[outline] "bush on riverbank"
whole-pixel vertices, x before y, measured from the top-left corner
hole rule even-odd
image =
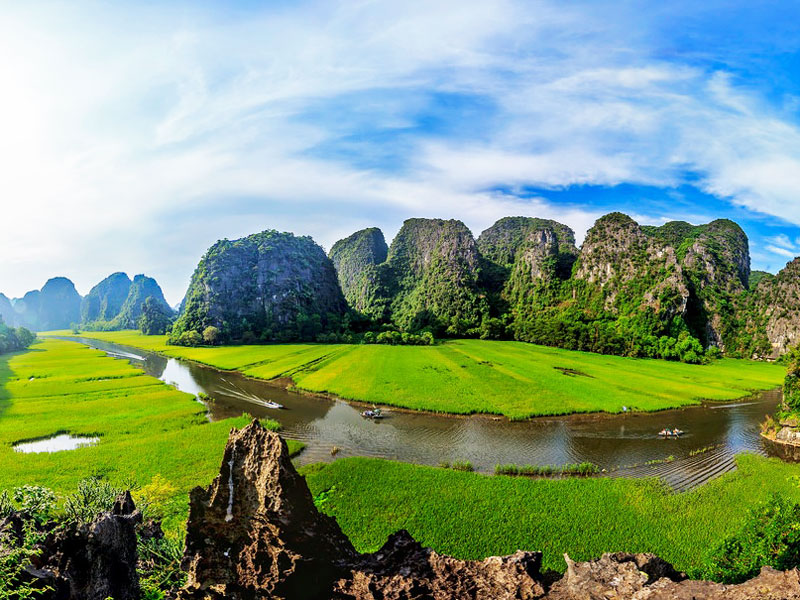
[[[499,464],[495,466],[495,474],[500,475],[520,476],[543,477],[558,475],[588,476],[600,473],[601,470],[599,466],[590,462],[583,462],[581,463],[571,463],[559,466],[553,465],[531,465]]]
[[[704,575],[710,579],[727,583],[740,583],[758,575],[762,566],[770,566],[779,570],[788,570],[800,565],[800,504],[776,494],[766,502],[750,510],[745,521],[739,530],[722,541],[712,553]]]

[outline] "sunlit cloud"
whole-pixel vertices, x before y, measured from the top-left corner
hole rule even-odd
[[[654,23],[698,17],[691,3],[652,4],[652,10],[633,11],[617,3],[508,2],[344,2],[278,3],[249,7],[210,3],[97,5],[21,3],[5,8],[0,28],[0,82],[0,193],[3,222],[16,224],[0,238],[0,290],[17,297],[55,274],[72,277],[82,293],[111,271],[145,272],[160,280],[171,303],[180,300],[197,259],[214,240],[274,228],[310,235],[326,247],[360,227],[379,225],[390,238],[407,217],[461,218],[477,234],[500,216],[521,214],[558,219],[574,228],[579,240],[604,210],[582,195],[580,202],[554,201],[555,193],[576,186],[692,186],[751,219],[749,234],[761,238],[754,256],[761,264],[796,253],[800,221],[800,135],[796,107],[799,90],[771,90],[743,75],[740,51],[765,52],[756,33],[729,47],[709,19],[701,53],[675,28],[666,33]],[[677,216],[644,200],[634,213],[643,222],[660,223]],[[773,42],[796,53],[796,39],[776,31]],[[681,218],[727,216],[699,207]],[[780,81],[781,65],[776,63],[773,80]]]

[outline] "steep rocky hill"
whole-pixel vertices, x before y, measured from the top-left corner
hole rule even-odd
[[[431,219],[408,219],[392,243],[386,261],[380,265],[378,254],[368,252],[369,229],[338,242],[332,255],[341,264],[339,278],[352,307],[376,321],[411,331],[430,326],[438,335],[480,335],[484,337],[504,337],[597,352],[699,361],[707,347],[715,347],[733,356],[773,355],[800,338],[800,303],[797,284],[800,268],[794,262],[776,277],[762,272],[751,273],[748,238],[740,227],[728,219],[697,226],[682,222],[671,222],[659,227],[640,225],[623,213],[612,213],[597,220],[578,250],[572,230],[554,221],[525,217],[505,217],[483,232],[476,242],[462,222]],[[359,256],[359,260],[342,261],[347,253]]]
[[[201,260],[193,275],[186,297],[184,310],[173,327],[173,340],[194,332],[199,336],[209,326],[218,327],[222,340],[279,340],[312,339],[319,333],[336,327],[348,308],[339,285],[333,263],[311,238],[269,230],[237,240],[222,240],[213,245]]]
[[[378,266],[386,261],[388,254],[388,248],[381,230],[377,228],[369,228],[357,232],[335,244],[330,251],[329,256],[335,267],[342,290],[347,301],[352,308],[370,318],[379,319],[384,317],[386,309],[386,302],[380,302],[383,297],[381,290],[381,270]]]
[[[131,287],[131,280],[126,273],[117,272],[109,276],[93,287],[87,295],[83,298],[81,306],[81,323],[89,323],[95,321],[109,321],[115,318],[119,314],[123,304],[127,298]]]
[[[174,313],[166,302],[161,289],[155,279],[139,274],[131,281],[127,274],[119,272],[111,275],[92,288],[88,295],[83,299],[81,307],[81,326],[88,330],[116,330],[138,328],[145,301],[150,297],[155,304],[155,308],[169,319]]]
[[[389,296],[391,321],[402,329],[417,330],[428,326],[450,335],[464,335],[477,328],[488,313],[488,302],[479,284],[480,258],[476,243],[470,231],[460,220],[410,219],[405,221],[390,247],[386,264],[386,292]]]
[[[34,290],[25,294],[23,298],[16,301],[14,305],[14,309],[18,316],[17,321],[22,325],[34,331],[41,331],[67,328],[80,321],[80,314],[81,298],[74,285],[69,279],[62,277],[56,277],[47,281],[41,290]]]

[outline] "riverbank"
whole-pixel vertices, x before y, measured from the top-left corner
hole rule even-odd
[[[125,360],[116,360],[76,342],[46,340],[38,342],[28,351],[0,356],[0,490],[26,485],[46,486],[60,494],[73,493],[79,480],[92,475],[99,475],[122,487],[130,487],[157,498],[166,517],[168,529],[180,530],[187,515],[187,493],[197,484],[207,482],[219,469],[219,459],[231,428],[243,426],[249,420],[243,417],[209,423],[205,416],[205,407],[186,394],[144,373]],[[19,453],[12,446],[20,441],[52,437],[61,433],[99,439],[95,445],[53,453]],[[298,451],[303,445],[289,440],[290,450]]]
[[[635,359],[571,351],[517,342],[454,340],[430,347],[323,344],[288,344],[189,348],[166,345],[166,336],[145,336],[135,331],[115,332],[81,332],[82,337],[108,341],[187,360],[265,380],[292,381],[298,391],[326,395],[359,402],[449,414],[493,414],[515,419],[578,413],[640,411],[648,412],[699,404],[704,400],[725,401],[750,396],[753,392],[775,388],[782,382],[783,368],[770,363],[730,359],[719,360],[710,365],[693,365],[657,360]],[[73,335],[69,330],[41,335]]]
[[[301,468],[319,508],[335,518],[359,551],[375,551],[397,529],[405,529],[424,545],[465,560],[512,553],[521,548],[535,548],[544,552],[543,567],[562,571],[565,551],[573,560],[587,560],[607,551],[654,552],[695,577],[702,577],[705,555],[740,526],[748,510],[777,492],[800,502],[800,466],[747,454],[737,457],[738,469],[691,492],[675,494],[655,479],[579,478],[552,480],[483,475],[376,459],[350,458]]]

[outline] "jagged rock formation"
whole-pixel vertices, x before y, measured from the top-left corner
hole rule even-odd
[[[41,331],[67,328],[80,321],[80,312],[81,298],[70,279],[62,277],[56,277],[47,281],[41,290],[30,291],[21,299],[16,301],[14,305],[20,324],[34,331]]]
[[[319,333],[337,325],[337,321],[344,315],[347,305],[340,288],[333,263],[311,238],[269,230],[237,240],[222,240],[213,245],[200,262],[192,277],[183,312],[173,327],[173,336],[178,337],[191,331],[201,334],[206,327],[215,326],[220,330],[222,340],[280,340],[313,339]]]
[[[111,275],[92,288],[90,292],[83,300],[81,308],[82,321],[80,326],[89,330],[117,330],[138,328],[145,304],[149,300],[153,309],[169,320],[174,313],[165,300],[162,290],[155,279],[141,274],[134,277],[132,282],[125,273],[118,272]]]
[[[461,221],[434,219],[410,219],[405,221],[390,247],[386,264],[390,282],[387,289],[391,300],[391,320],[402,329],[420,329],[431,326],[452,335],[463,335],[477,326],[489,311],[484,292],[479,288],[479,255],[475,241],[470,231]]]
[[[181,598],[324,598],[342,569],[355,557],[355,551],[334,520],[318,513],[304,480],[293,468],[285,442],[278,435],[267,430],[256,421],[241,430],[232,432],[225,450],[220,473],[208,489],[196,488],[191,492],[184,565],[188,572],[188,582]]]
[[[762,328],[769,345],[762,354],[774,357],[780,356],[791,347],[800,343],[800,258],[796,258],[775,276],[763,277],[755,289],[753,302],[754,306],[752,319],[757,333]]]
[[[38,589],[51,588],[38,596],[46,600],[104,600],[111,598],[118,600],[135,600],[139,598],[139,581],[136,569],[137,559],[137,547],[136,526],[142,521],[142,515],[136,508],[130,495],[127,491],[118,497],[111,512],[99,514],[90,524],[60,528],[48,534],[39,547],[40,553],[31,558],[32,563],[26,570],[29,580],[36,583]]]
[[[568,600],[649,599],[740,600],[800,598],[800,571],[779,572],[766,568],[752,581],[730,586],[700,581],[689,581],[666,562],[650,554],[606,554],[594,561],[578,564],[567,558],[567,573],[557,581],[540,573],[541,553],[519,551],[507,557],[491,557],[481,561],[462,561],[422,547],[404,530],[393,535],[377,553],[358,555],[333,519],[318,512],[304,480],[294,470],[283,439],[254,422],[241,430],[232,430],[219,475],[208,489],[197,488],[192,492],[184,563],[189,571],[187,585],[178,596],[183,600],[216,599],[248,600],[264,598],[302,600],[392,600],[427,599],[520,600],[537,599]]]
[[[131,281],[127,274],[118,271],[109,276],[93,287],[87,295],[83,298],[81,306],[81,323],[85,324],[95,321],[110,321],[118,315],[130,291]]]
[[[139,274],[134,277],[127,296],[118,314],[113,321],[115,328],[125,329],[138,327],[139,320],[141,316],[145,302],[148,298],[152,298],[164,313],[172,315],[172,311],[165,299],[162,291],[155,279]]]
[[[385,318],[386,302],[381,302],[381,271],[378,267],[387,260],[388,248],[381,230],[377,228],[370,228],[359,231],[344,239],[337,242],[328,253],[335,267],[341,288],[347,301],[352,308],[370,318],[377,319]]]
[[[480,234],[477,245],[482,257],[481,270],[482,282],[487,291],[495,315],[500,315],[508,310],[509,304],[521,307],[532,307],[536,304],[529,301],[532,294],[539,294],[557,279],[563,280],[569,278],[579,251],[575,246],[574,232],[568,227],[555,221],[526,217],[505,217]]]

